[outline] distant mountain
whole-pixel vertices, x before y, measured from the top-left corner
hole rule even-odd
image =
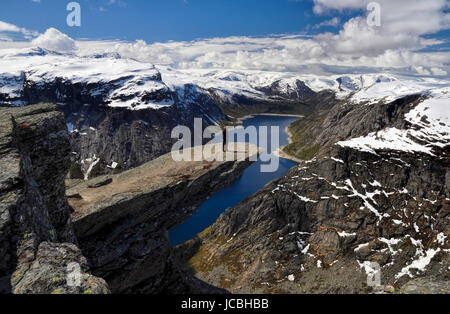
[[[168,152],[174,141],[170,137],[171,128],[179,124],[191,127],[195,117],[203,118],[205,126],[248,114],[266,112],[309,114],[326,104],[347,99],[356,103],[365,103],[383,98],[390,101],[411,94],[426,94],[450,85],[431,79],[397,77],[387,74],[379,74],[320,76],[278,72],[258,71],[187,69],[175,69],[164,66],[157,66],[122,57],[116,53],[108,53],[85,56],[80,56],[74,53],[62,53],[39,48],[1,50],[0,55],[0,106],[20,106],[46,102],[56,103],[65,114],[68,128],[72,138],[73,160],[87,176],[90,168],[96,173],[110,172],[113,164],[120,170],[134,167]],[[93,162],[97,166],[92,169]]]

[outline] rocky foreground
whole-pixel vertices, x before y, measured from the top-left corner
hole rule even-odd
[[[114,292],[153,293],[222,293],[226,291],[208,285],[193,277],[176,263],[168,238],[167,230],[188,218],[209,195],[236,179],[251,162],[247,160],[236,162],[194,162],[176,163],[167,155],[130,171],[85,182],[72,182],[66,198],[65,180],[70,164],[70,149],[69,136],[63,114],[57,111],[56,105],[43,104],[26,107],[0,109],[0,238],[0,293],[84,293],[93,294]]]
[[[39,105],[30,107],[0,110],[0,256],[0,293],[109,293],[108,285],[104,280],[90,275],[88,263],[78,247],[70,217],[70,208],[66,199],[64,182],[70,163],[70,145],[64,117],[53,105]],[[81,278],[79,285],[71,286],[67,284],[67,274],[73,270],[67,268],[72,262],[80,266],[77,270]]]

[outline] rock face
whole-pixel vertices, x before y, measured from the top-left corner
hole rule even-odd
[[[68,190],[68,195],[80,195],[68,201],[74,209],[73,218],[75,231],[84,255],[88,258],[94,274],[105,279],[114,293],[222,293],[225,291],[206,284],[197,279],[183,269],[175,256],[168,237],[168,230],[189,218],[210,195],[236,179],[251,163],[250,161],[230,162],[208,162],[204,161],[194,162],[174,162],[170,153],[141,166],[117,175],[102,177],[77,185]]]
[[[430,278],[420,278],[412,280],[403,286],[399,293],[408,294],[447,294],[450,290],[450,281],[443,281],[438,278],[432,277]]]
[[[237,206],[226,211],[212,227],[201,234],[195,243],[199,248],[186,257],[187,264],[197,277],[211,284],[239,293],[363,293],[377,291],[387,285],[399,288],[413,278],[423,276],[441,281],[449,281],[450,218],[450,149],[447,133],[441,131],[441,136],[434,139],[433,131],[445,126],[446,120],[441,118],[433,125],[433,113],[422,96],[409,96],[392,102],[367,105],[353,105],[340,102],[301,121],[300,134],[312,134],[304,137],[310,145],[319,145],[316,157],[294,168],[284,177],[274,181],[260,191]],[[364,136],[377,130],[381,131],[370,136],[342,142],[350,137]],[[398,136],[386,140],[385,135],[394,128]],[[377,273],[380,268],[381,281],[373,285],[373,275]],[[298,148],[300,153],[304,146],[303,142]],[[411,120],[411,112],[418,121]],[[417,108],[427,108],[419,112]]]
[[[171,107],[157,110],[153,109],[131,110],[124,108],[111,108],[102,103],[92,103],[85,105],[78,99],[71,99],[69,104],[59,106],[60,110],[64,112],[67,122],[71,129],[72,161],[84,166],[85,173],[90,164],[95,160],[99,160],[97,166],[101,173],[114,173],[109,166],[117,163],[115,169],[128,170],[169,152],[176,139],[172,139],[171,135],[172,129],[178,125],[183,125],[193,129],[194,117],[202,118],[203,127],[206,127],[217,121],[226,119],[217,105],[208,97],[200,93],[197,94],[198,100],[195,104],[176,104]]]
[[[110,291],[104,281],[88,274],[88,266],[80,251],[76,246],[76,239],[72,227],[70,216],[70,209],[66,199],[64,181],[70,162],[70,143],[63,115],[57,111],[56,106],[43,104],[32,107],[0,109],[0,166],[1,170],[0,181],[0,250],[2,258],[0,264],[0,293],[56,293],[60,292],[83,293],[101,293]],[[74,262],[80,267],[78,272],[83,279],[78,286],[68,286],[66,278],[67,266]]]

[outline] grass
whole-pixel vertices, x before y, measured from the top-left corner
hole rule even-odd
[[[309,160],[313,158],[317,153],[320,150],[321,146],[315,143],[316,138],[308,130],[308,123],[309,121],[305,118],[301,118],[289,126],[289,130],[292,135],[292,139],[293,143],[290,144],[285,147],[284,150],[287,154],[291,155],[303,160]]]
[[[226,265],[229,271],[236,275],[240,274],[243,271],[242,266],[239,262],[239,260],[243,253],[241,250],[237,249],[233,250],[222,257],[219,262],[215,257],[213,260],[209,261],[209,257],[211,256],[211,250],[210,252],[211,245],[205,246],[206,245],[201,245],[198,251],[191,258],[187,263],[192,269],[196,273],[207,273],[211,271],[217,264],[221,264]],[[223,235],[208,240],[215,246],[219,247],[223,245],[227,242],[228,238]],[[202,239],[208,237],[213,227],[211,226],[200,233],[199,233],[198,237]],[[227,280],[226,282],[230,284]],[[225,285],[225,278],[224,283]]]
[[[90,178],[94,178],[103,174],[101,162],[98,162],[93,168],[91,171],[89,176]]]
[[[71,180],[72,179],[84,179],[84,176],[82,172],[81,167],[78,163],[72,163],[69,170]]]

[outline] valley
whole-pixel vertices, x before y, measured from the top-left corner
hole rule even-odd
[[[411,289],[413,280],[424,280],[416,285],[426,289],[428,283],[448,290],[449,210],[449,85],[447,81],[380,73],[325,76],[263,71],[173,69],[124,58],[117,54],[83,55],[56,52],[40,48],[0,51],[0,115],[2,119],[0,249],[6,257],[0,266],[1,291],[21,293],[135,293],[140,294],[179,293],[373,293]],[[280,154],[297,162],[281,158],[277,172],[264,174],[260,170],[260,161],[175,163],[169,154],[175,141],[171,136],[172,129],[180,124],[193,129],[194,118],[201,118],[204,127],[236,124],[280,126]],[[79,288],[67,288],[64,283],[64,266],[71,261],[80,264],[86,280]],[[381,285],[367,286],[367,277],[373,273],[373,262],[381,267]],[[278,118],[275,114],[296,115]],[[286,127],[293,141],[288,142]],[[47,265],[41,272],[37,265]],[[61,262],[52,265],[53,257]],[[279,147],[272,147],[272,156]]]

